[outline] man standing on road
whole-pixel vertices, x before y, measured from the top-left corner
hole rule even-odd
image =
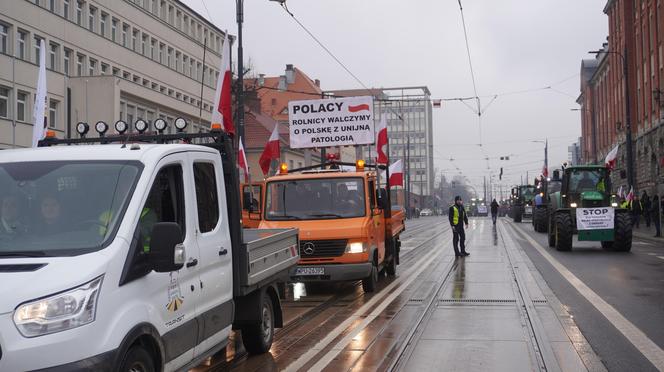
[[[639,199],[638,195],[634,194],[634,199],[629,203],[632,216],[632,226],[638,228],[640,227],[640,218],[643,213],[643,207],[642,203]]]
[[[465,233],[464,226],[468,228],[468,220],[466,212],[463,206],[463,202],[460,196],[455,196],[454,204],[450,206],[448,214],[453,233],[453,245],[456,258],[470,255],[465,250]],[[459,243],[461,248],[459,251]]]
[[[652,206],[651,201],[645,189],[642,195],[641,200],[643,208],[643,212],[646,224],[646,227],[650,228],[651,222],[651,210]]]
[[[655,225],[656,233],[655,237],[661,237],[661,207],[659,197],[656,193],[652,200],[652,206],[651,210],[652,216],[652,221]]]
[[[499,205],[498,204],[495,197],[491,203],[491,212],[493,224],[496,225],[497,218]]]

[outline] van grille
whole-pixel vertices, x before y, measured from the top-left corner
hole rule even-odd
[[[300,255],[302,258],[323,257],[337,257],[343,255],[346,249],[348,240],[310,240],[308,241],[300,241]]]

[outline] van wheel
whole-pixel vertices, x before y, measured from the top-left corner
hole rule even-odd
[[[268,295],[263,295],[261,303],[261,319],[259,324],[247,326],[242,328],[242,338],[245,349],[251,354],[261,354],[270,350],[272,344],[274,333],[274,315],[272,303]]]
[[[377,269],[375,261],[373,261],[372,264],[372,269],[370,275],[366,278],[362,280],[362,285],[364,292],[369,293],[371,293],[375,291],[377,286],[378,278],[378,269]]]
[[[155,372],[154,362],[150,354],[147,350],[140,346],[136,345],[131,347],[125,355],[123,361],[119,370],[122,372]]]

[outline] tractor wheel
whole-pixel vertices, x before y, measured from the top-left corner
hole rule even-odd
[[[514,213],[514,222],[518,223],[522,222],[523,213],[524,212],[519,209],[517,209]]]
[[[560,213],[555,216],[555,246],[558,251],[569,251],[572,249],[573,237],[573,227],[571,217],[568,213]]]
[[[615,216],[615,223],[614,240],[613,244],[612,249],[616,251],[627,252],[631,250],[632,244],[632,230],[631,217],[626,213],[617,213]]]
[[[552,216],[549,216],[549,218],[547,218],[547,223],[548,229],[547,227],[548,239],[548,243],[549,247],[555,247],[555,228],[554,221]]]

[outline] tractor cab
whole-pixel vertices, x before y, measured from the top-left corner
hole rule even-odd
[[[584,208],[610,206],[612,201],[610,190],[611,190],[611,183],[609,175],[609,171],[606,167],[596,166],[577,166],[564,169],[563,181],[561,189],[561,199],[562,205],[571,208],[583,207]]]

